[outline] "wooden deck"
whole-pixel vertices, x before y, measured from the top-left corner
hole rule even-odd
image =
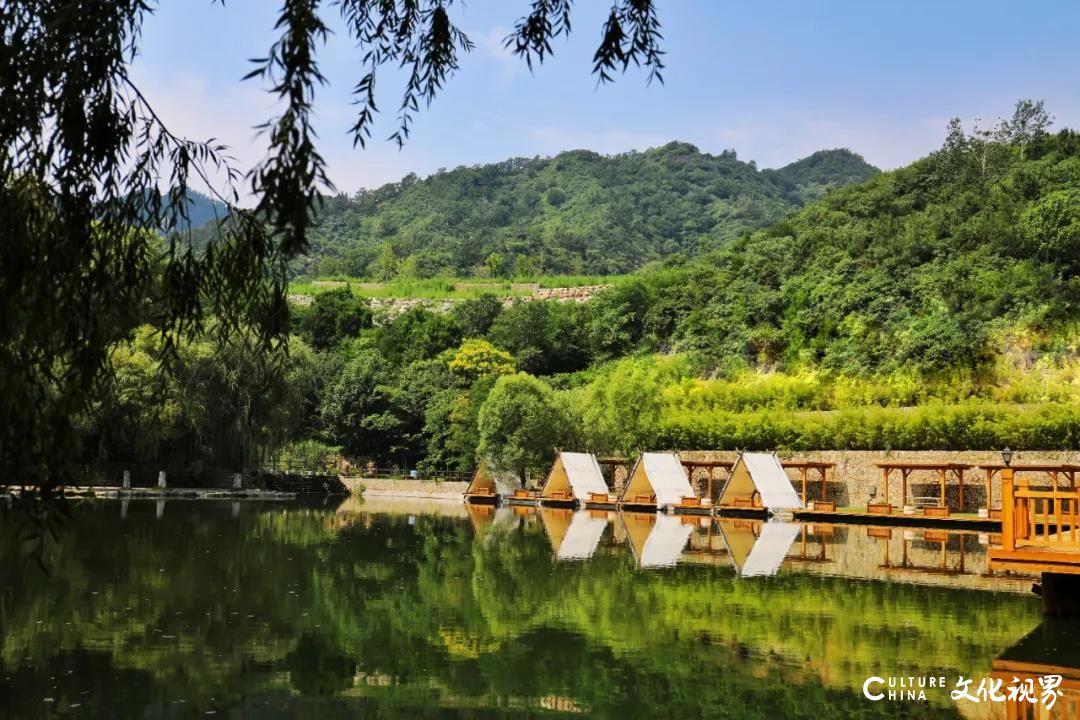
[[[950,528],[995,532],[1001,529],[1002,522],[996,519],[981,517],[977,514],[965,513],[955,513],[944,516],[934,516],[930,514],[906,514],[895,509],[889,512],[870,511],[867,506],[839,507],[834,511],[810,509],[792,511],[795,520],[834,523],[899,527]]]
[[[1032,489],[1024,479],[1014,484],[1012,473],[1006,470],[1002,479],[1002,546],[989,549],[990,566],[1002,569],[1059,574],[1080,575],[1080,492],[1073,488]]]

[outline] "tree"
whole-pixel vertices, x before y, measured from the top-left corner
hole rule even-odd
[[[382,245],[380,253],[373,265],[374,275],[376,279],[386,283],[398,273],[399,263],[392,244],[388,239]]]
[[[497,252],[491,252],[485,260],[485,266],[488,276],[492,278],[497,278],[502,276],[503,271],[505,264],[505,259],[503,255]]]
[[[1045,136],[1048,129],[1053,123],[1053,118],[1047,113],[1043,100],[1034,101],[1030,99],[1022,99],[1017,102],[1012,118],[1001,125],[1005,139],[1020,148],[1020,159],[1024,159],[1026,147],[1033,142]]]
[[[144,0],[106,2],[10,0],[0,9],[0,217],[4,217],[0,249],[0,339],[0,474],[47,488],[72,478],[79,436],[69,419],[86,409],[108,380],[109,348],[139,325],[128,309],[152,306],[167,360],[181,337],[213,331],[222,342],[244,336],[260,358],[287,340],[287,263],[307,250],[312,216],[330,185],[314,128],[316,89],[327,80],[318,66],[318,54],[331,37],[317,0],[286,0],[276,26],[280,34],[246,78],[266,82],[281,111],[261,126],[268,139],[267,157],[252,169],[236,168],[222,145],[180,137],[162,121],[131,76],[130,63],[137,57],[143,20],[152,9]],[[344,0],[336,5],[364,67],[355,88],[358,110],[350,134],[362,146],[370,136],[376,109],[376,75],[383,66],[404,67],[406,77],[394,140],[404,143],[421,102],[430,103],[459,68],[459,54],[473,50],[475,44],[452,22],[449,5],[441,0],[394,2]],[[644,65],[651,79],[660,79],[663,65],[658,18],[652,0],[617,0],[607,18],[592,70],[603,83],[617,70]],[[512,51],[530,65],[543,62],[552,51],[551,39],[570,33],[570,2],[534,2],[506,40]],[[229,211],[218,238],[197,252],[190,242],[189,187],[194,178],[206,184]],[[251,210],[238,206],[243,185],[255,202]],[[170,234],[160,266],[157,232]],[[155,232],[131,234],[139,226]]]
[[[547,466],[553,456],[560,436],[560,421],[552,389],[542,381],[526,373],[517,373],[500,377],[481,407],[478,418],[479,441],[478,456],[491,459],[497,468],[517,473],[524,488],[529,471]]]
[[[394,448],[394,440],[402,426],[402,420],[394,411],[391,368],[379,352],[366,348],[358,352],[346,365],[341,374],[327,394],[319,411],[326,430],[325,440],[333,445],[342,447],[347,456],[381,459],[391,456]]]
[[[313,301],[310,313],[311,337],[312,346],[317,349],[327,349],[344,339],[357,337],[361,330],[372,327],[372,312],[366,300],[355,295],[348,286],[316,294]]]
[[[420,276],[419,259],[416,254],[410,254],[402,261],[398,267],[397,277],[402,280],[417,280]]]
[[[599,452],[619,451],[625,457],[634,457],[638,451],[649,446],[659,422],[662,404],[662,389],[657,369],[647,364],[632,360],[625,360],[618,363],[613,371],[593,382],[584,394],[581,412],[585,437],[593,449]]]
[[[1041,259],[1059,263],[1067,277],[1080,273],[1080,190],[1071,189],[1052,192],[1041,199],[1024,212],[1019,223],[1020,235],[1027,251]]]
[[[472,338],[480,337],[486,334],[503,310],[502,300],[493,294],[484,294],[477,298],[466,300],[456,304],[452,310],[452,315],[462,330],[463,337]]]
[[[448,363],[448,367],[454,374],[463,377],[469,385],[480,377],[495,375],[503,375],[513,373],[515,369],[512,356],[508,353],[496,347],[486,340],[478,339],[468,339],[453,354]]]

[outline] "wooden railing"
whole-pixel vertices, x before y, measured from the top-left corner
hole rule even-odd
[[[1032,490],[1024,481],[1014,486],[1013,478],[1002,478],[1002,547],[1009,551],[1018,547],[1033,546],[1080,553],[1080,492],[1075,489]]]

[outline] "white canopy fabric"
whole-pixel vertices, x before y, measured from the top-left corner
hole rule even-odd
[[[588,511],[583,510],[575,512],[557,553],[557,559],[562,560],[571,560],[588,559],[592,557],[608,523],[606,516],[598,517]]]
[[[644,544],[639,561],[641,567],[655,567],[672,566],[676,564],[684,549],[693,530],[693,526],[682,522],[679,517],[661,513],[657,515],[655,525]]]
[[[591,493],[607,494],[609,490],[595,455],[591,453],[560,452],[562,463],[575,497],[586,498]]]
[[[662,507],[680,504],[682,497],[693,497],[695,494],[690,484],[684,467],[675,453],[655,453],[647,452],[642,454],[641,461],[656,498],[657,507]]]
[[[804,507],[789,478],[776,455],[772,453],[743,453],[740,458],[745,464],[761,498],[762,505],[770,510],[798,509]]]
[[[761,532],[740,570],[741,576],[770,576],[776,574],[781,566],[791,545],[800,531],[799,524],[777,521],[763,522]]]

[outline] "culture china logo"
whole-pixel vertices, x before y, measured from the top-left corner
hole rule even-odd
[[[1035,679],[1014,677],[1007,686],[1003,679],[983,677],[976,686],[973,678],[958,677],[950,692],[950,698],[955,701],[979,703],[987,702],[1040,704],[1050,711],[1063,693],[1059,688],[1062,681],[1062,675],[1050,674]],[[862,685],[864,697],[872,701],[892,701],[897,702],[926,701],[927,691],[944,690],[948,685],[945,676],[934,677],[898,676],[887,677],[871,676]]]

